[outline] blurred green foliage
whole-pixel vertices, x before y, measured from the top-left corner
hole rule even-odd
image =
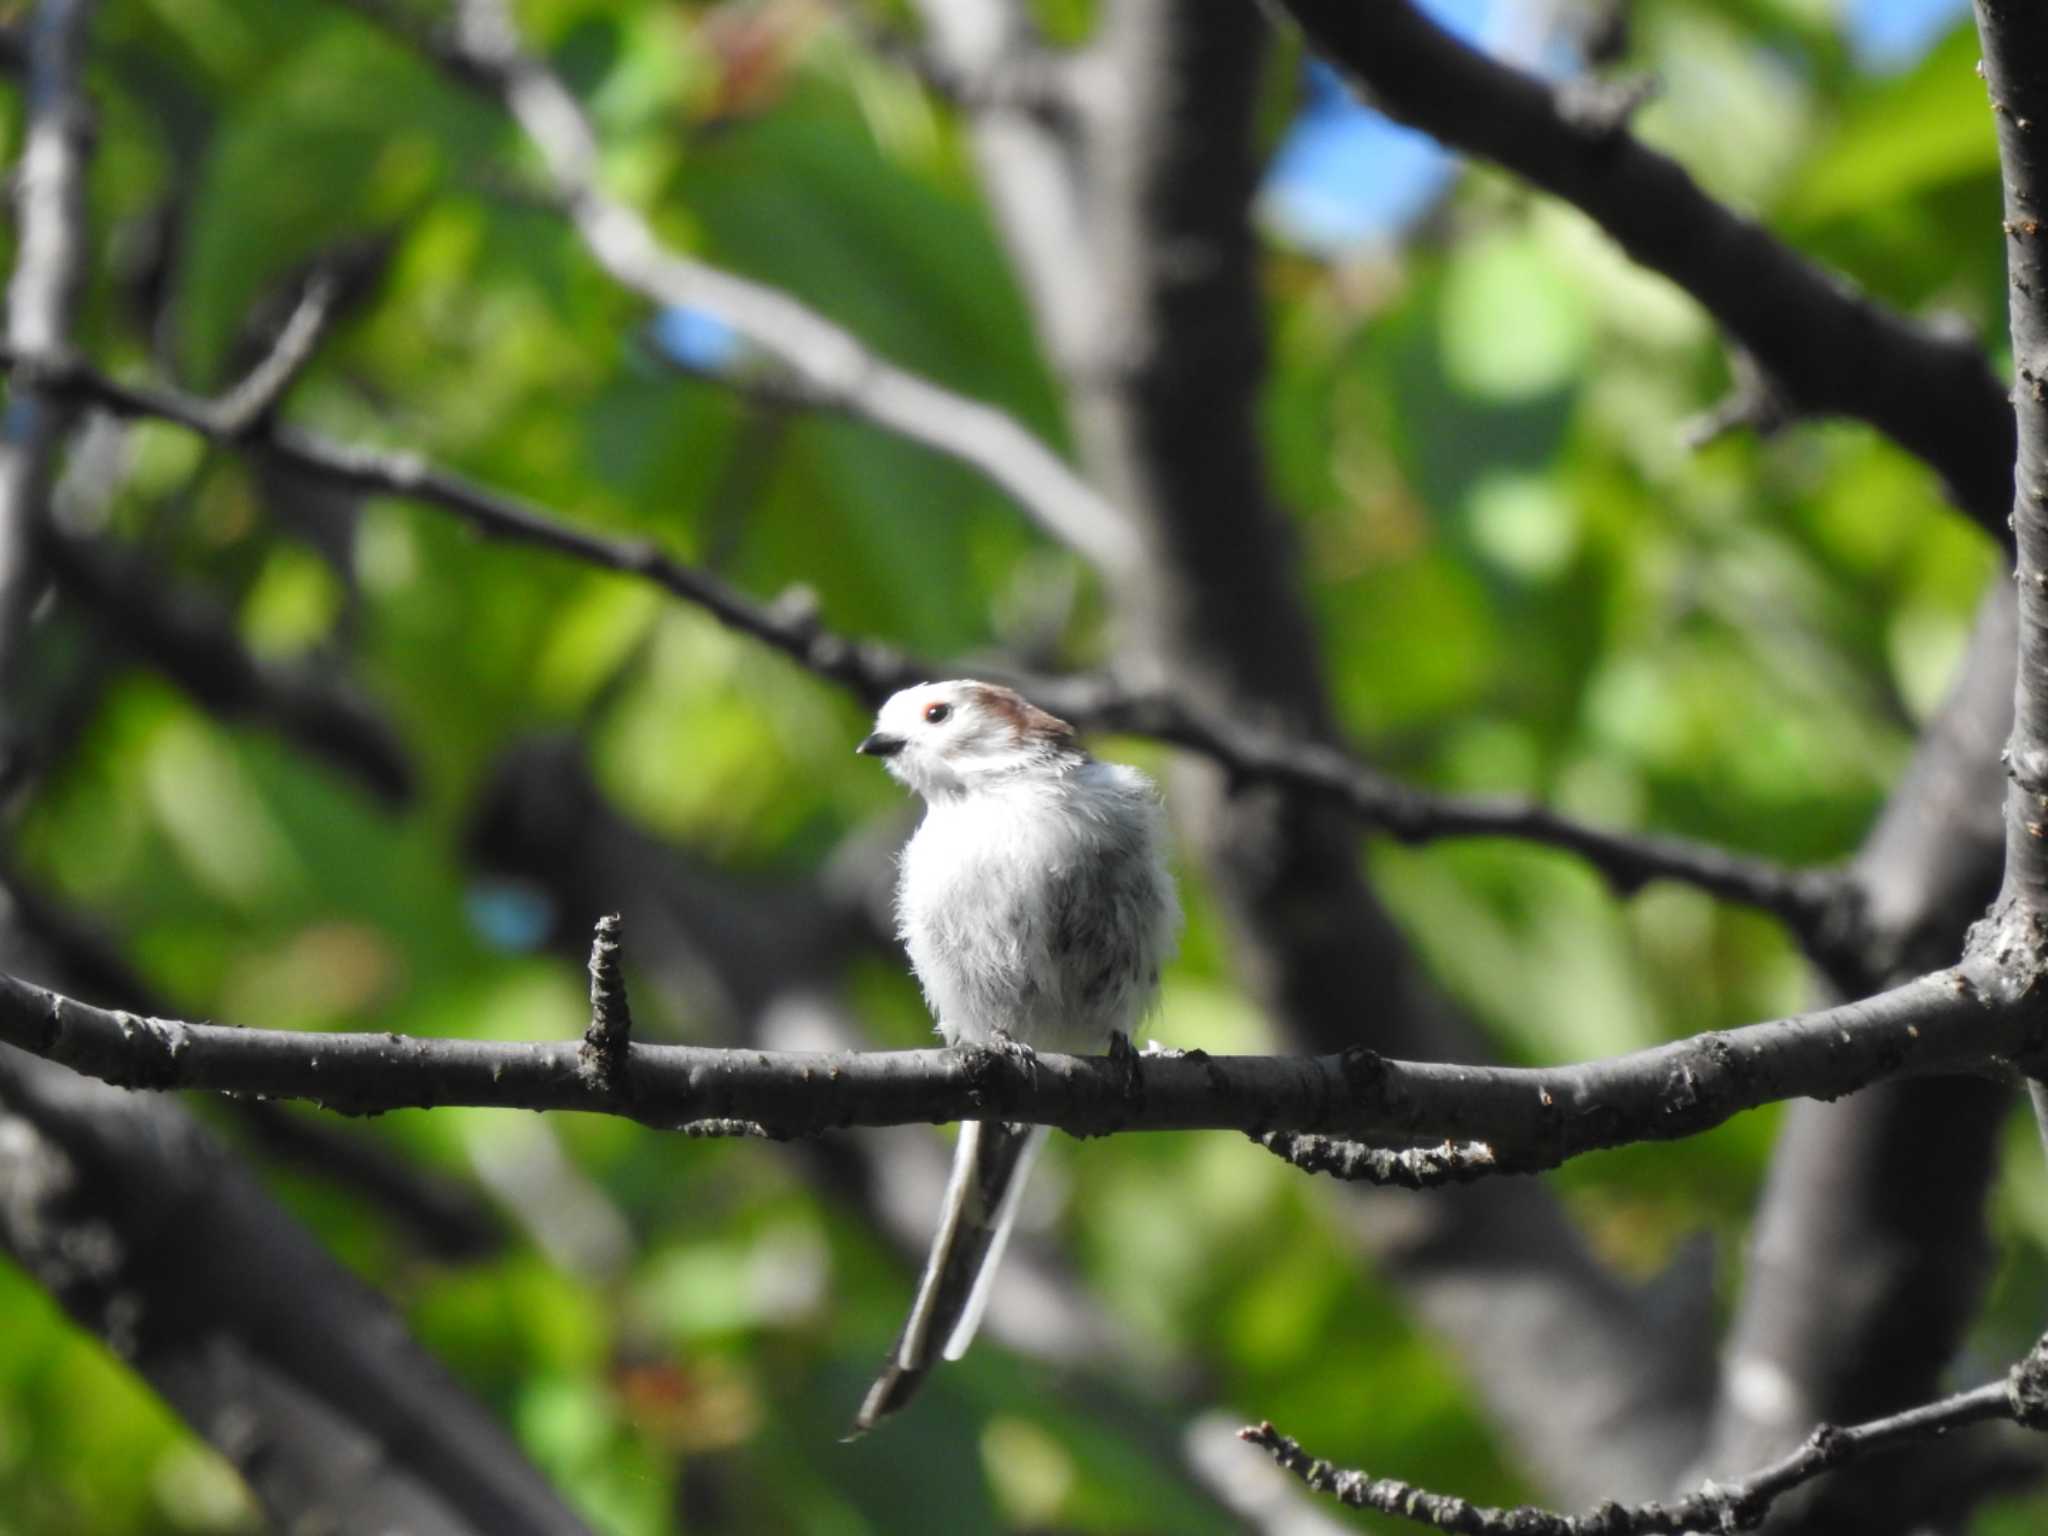
[[[1273,349],[1264,423],[1275,485],[1303,530],[1306,580],[1346,727],[1394,772],[1429,785],[1532,794],[1598,821],[1659,827],[1809,862],[1853,848],[1941,692],[1994,559],[1920,466],[1861,428],[1824,423],[1686,452],[1678,429],[1728,382],[1714,330],[1680,293],[1629,266],[1580,216],[1479,171],[1400,246],[1327,265],[1275,248],[1266,274]],[[168,684],[110,660],[61,615],[46,647],[60,684],[98,691],[18,828],[19,859],[38,882],[103,923],[175,1008],[249,1025],[541,1038],[575,1034],[584,1008],[574,961],[493,943],[463,833],[491,764],[530,732],[573,728],[614,806],[648,831],[734,870],[801,876],[901,801],[849,748],[864,724],[850,699],[626,581],[472,540],[426,510],[373,503],[351,527],[306,488],[143,425],[106,526],[229,608],[259,654],[340,659],[404,734],[424,789],[398,813],[260,729],[224,727]],[[109,0],[94,33],[93,284],[81,342],[108,366],[215,388],[235,373],[250,312],[337,240],[382,241],[382,273],[289,401],[290,416],[342,436],[407,448],[600,528],[641,533],[765,596],[805,583],[833,626],[949,657],[1012,645],[1081,665],[1106,643],[1098,597],[995,493],[965,470],[846,422],[780,415],[658,365],[641,305],[605,280],[540,196],[535,165],[502,116],[354,19],[308,0]],[[465,1177],[511,1138],[549,1136],[631,1239],[623,1271],[601,1283],[559,1269],[530,1244],[471,1267],[428,1262],[378,1214],[299,1175],[276,1186],[510,1424],[602,1531],[1227,1530],[1173,1460],[1180,1403],[1143,1425],[989,1343],[935,1379],[917,1413],[856,1448],[836,1441],[909,1294],[906,1266],[774,1149],[669,1140],[623,1124],[455,1112],[388,1116],[369,1133]],[[521,18],[591,106],[607,142],[606,176],[680,246],[789,289],[905,364],[1006,407],[1057,442],[1062,418],[952,119],[807,3],[689,6],[536,0]],[[1451,1364],[1344,1251],[1313,1184],[1234,1138],[1179,1135],[1059,1147],[1072,1195],[1060,1221],[1088,1281],[1157,1362],[1194,1362],[1234,1413],[1273,1417],[1318,1451],[1488,1500],[1541,1486],[1500,1456]],[[1994,150],[1966,27],[1903,76],[1859,74],[1819,5],[1642,0],[1630,62],[1664,81],[1641,126],[1712,188],[1891,302],[2002,332]],[[1671,887],[1620,904],[1569,858],[1499,846],[1361,851],[1430,966],[1518,1062],[1601,1054],[1798,1007],[1806,975],[1772,924]],[[252,1527],[231,1473],[15,1272],[0,1268],[0,1533],[217,1532]],[[1607,1260],[1647,1278],[1704,1228],[1731,1288],[1776,1116],[1763,1112],[1696,1141],[1583,1159],[1556,1179]],[[1191,929],[1157,1032],[1173,1043],[1257,1050],[1268,1036],[1232,983],[1210,904],[1189,874]],[[2029,1152],[2000,1196],[2006,1271],[1973,1363],[1988,1370],[2039,1329],[2048,1181]],[[879,1040],[917,1041],[927,1025],[908,979],[871,965],[851,987]],[[1985,1532],[2037,1528],[2039,1502],[1986,1517]],[[1089,7],[1065,4],[1054,24],[1081,34]]]

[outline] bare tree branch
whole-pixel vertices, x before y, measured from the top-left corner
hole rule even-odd
[[[1409,1144],[1432,1139],[1484,1138],[1500,1172],[1538,1172],[1588,1150],[1696,1135],[1743,1110],[1792,1097],[1839,1095],[1904,1074],[1966,1069],[2038,1050],[2040,1026],[2031,1010],[1987,1005],[1981,983],[1960,969],[1924,977],[1867,1000],[1576,1065],[1515,1069],[1394,1060],[1362,1048],[1316,1057],[1174,1055],[1077,1057],[976,1048],[844,1053],[778,1052],[634,1044],[621,1087],[607,1089],[583,1069],[578,1046],[239,1029],[107,1011],[0,974],[0,1041],[123,1087],[186,1088],[305,1099],[352,1114],[451,1104],[604,1112],[669,1129],[705,1119],[746,1119],[788,1136],[845,1127],[984,1117],[1053,1125],[1083,1136],[1135,1130],[1306,1131]]]
[[[1222,1409],[1209,1409],[1190,1422],[1183,1433],[1186,1459],[1197,1478],[1242,1521],[1251,1536],[1355,1536],[1356,1527],[1325,1513],[1319,1502],[1311,1502],[1311,1493],[1282,1468],[1245,1458],[1238,1436],[1239,1420]]]
[[[1552,846],[1581,856],[1624,894],[1654,879],[1677,879],[1776,915],[1807,945],[1825,951],[1852,920],[1836,870],[1798,870],[1687,839],[1598,828],[1528,802],[1438,795],[1397,784],[1334,748],[1225,720],[1175,696],[1137,691],[1101,678],[1031,678],[997,666],[986,670],[1084,727],[1151,736],[1210,756],[1239,783],[1272,783],[1331,799],[1366,825],[1408,843],[1458,837],[1500,837]],[[605,536],[562,521],[545,509],[428,464],[414,455],[340,443],[304,429],[280,425],[260,441],[264,454],[295,471],[360,493],[399,496],[437,507],[489,537],[545,550],[649,582],[871,703],[937,674],[933,666],[879,642],[845,638],[823,627],[807,594],[797,591],[778,603],[761,604],[704,569],[676,560],[648,540]],[[45,391],[90,402],[117,415],[167,420],[222,444],[233,444],[218,405],[173,391],[115,381],[71,357],[27,360],[0,346],[0,361],[31,368]]]
[[[1625,1507],[1611,1501],[1579,1517],[1526,1506],[1504,1509],[1479,1506],[1459,1496],[1431,1492],[1402,1481],[1342,1469],[1310,1456],[1268,1422],[1239,1431],[1242,1439],[1259,1447],[1310,1486],[1350,1506],[1396,1516],[1459,1536],[1678,1536],[1701,1530],[1732,1532],[1756,1527],[1779,1496],[1861,1457],[1987,1421],[2008,1420],[2036,1430],[2048,1429],[2048,1341],[2043,1341],[2001,1380],[1879,1420],[1844,1428],[1821,1424],[1796,1451],[1732,1483],[1709,1483],[1680,1500]]]
[[[1940,471],[1960,505],[1993,536],[2010,545],[2012,422],[2002,385],[1978,345],[1965,336],[1903,319],[1791,250],[1764,229],[1709,198],[1682,167],[1619,128],[1592,130],[1564,108],[1561,89],[1485,56],[1425,18],[1409,0],[1279,0],[1301,25],[1313,47],[1348,70],[1377,108],[1457,149],[1494,162],[1586,212],[1635,260],[1689,291],[1769,373],[1799,411],[1848,415],[1868,422]]]
[[[27,128],[22,158],[14,173],[17,250],[6,298],[7,343],[18,355],[41,356],[64,350],[89,266],[84,175],[92,136],[91,111],[79,79],[93,7],[91,0],[41,0],[29,28],[26,94]],[[34,605],[41,591],[40,555],[63,413],[17,372],[0,430],[0,682],[12,685]]]
[[[2039,142],[2048,122],[2048,16],[2038,8],[2001,0],[1978,0],[1976,10],[1985,77],[1997,131],[2003,177],[2010,324],[2017,383],[2010,399],[2019,448],[2009,515],[2017,544],[2018,670],[2013,731],[2006,752],[2006,867],[1998,941],[2029,950],[2039,967],[2048,968],[2048,945],[2041,930],[2048,917],[2048,224],[2048,147]]]
[[[342,2],[421,49],[459,83],[499,98],[531,139],[593,257],[619,284],[661,306],[692,309],[718,318],[787,373],[797,399],[846,414],[970,465],[1013,498],[1046,532],[1104,570],[1120,569],[1139,555],[1123,515],[1011,415],[888,362],[847,331],[789,295],[683,255],[663,245],[641,213],[603,190],[598,142],[581,105],[544,63],[524,49],[502,0],[462,0],[453,29],[426,36],[375,0]]]

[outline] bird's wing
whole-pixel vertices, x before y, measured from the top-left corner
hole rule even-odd
[[[895,1347],[855,1419],[853,1434],[860,1434],[904,1406],[937,1358],[958,1359],[971,1343],[985,1309],[992,1280],[1014,1222],[1025,1179],[1047,1135],[1046,1128],[973,1121],[963,1123],[936,1234],[914,1303]]]

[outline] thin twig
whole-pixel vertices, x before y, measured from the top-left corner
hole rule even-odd
[[[1972,1424],[2005,1419],[2039,1431],[2048,1425],[2048,1341],[2043,1341],[2003,1379],[1898,1414],[1850,1427],[1818,1426],[1797,1449],[1749,1475],[1728,1483],[1709,1482],[1677,1501],[1626,1506],[1610,1501],[1583,1515],[1572,1516],[1526,1505],[1505,1509],[1477,1505],[1461,1497],[1428,1491],[1400,1480],[1340,1469],[1308,1454],[1269,1422],[1240,1430],[1240,1438],[1259,1447],[1309,1486],[1350,1506],[1399,1517],[1459,1536],[1678,1536],[1697,1531],[1732,1532],[1757,1528],[1780,1496],[1830,1471],[1876,1451],[1943,1435]]]
[[[1170,1055],[1081,1057],[976,1048],[825,1053],[636,1044],[631,1095],[612,1092],[584,1069],[578,1045],[241,1029],[107,1011],[0,974],[0,1041],[124,1087],[200,1089],[312,1100],[349,1113],[453,1105],[604,1112],[670,1130],[694,1121],[752,1121],[774,1134],[976,1118],[1054,1125],[1083,1136],[1135,1130],[1303,1131],[1398,1144],[1485,1134],[1498,1173],[1543,1171],[1588,1150],[1696,1135],[1747,1109],[1791,1097],[1838,1096],[1901,1074],[1978,1067],[2040,1048],[2036,1009],[1984,1001],[1995,975],[1950,971],[1914,981],[1868,1000],[1575,1065],[1504,1068],[1389,1060],[1363,1048],[1317,1057]]]

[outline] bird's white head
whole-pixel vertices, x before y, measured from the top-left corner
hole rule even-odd
[[[969,793],[1021,774],[1065,772],[1088,760],[1075,743],[1071,725],[1031,704],[1010,688],[969,680],[924,683],[901,691],[887,700],[878,713],[873,731],[855,749],[860,753],[881,758],[891,774],[928,800]]]

